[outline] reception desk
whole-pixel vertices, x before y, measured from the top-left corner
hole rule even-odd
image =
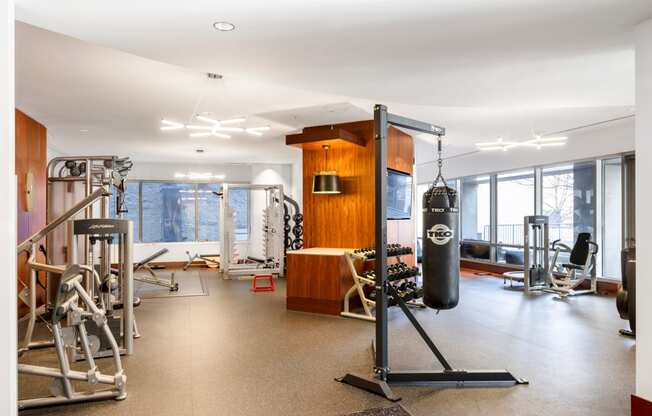
[[[343,299],[346,292],[353,284],[351,273],[344,254],[346,249],[336,248],[310,248],[288,252],[287,259],[286,283],[287,287],[286,300],[287,309],[291,310],[325,314],[338,315],[343,309]]]

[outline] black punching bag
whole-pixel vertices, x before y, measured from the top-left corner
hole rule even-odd
[[[452,309],[458,304],[459,296],[459,277],[460,273],[458,233],[459,213],[456,190],[445,186],[433,186],[423,196],[423,225],[422,262],[423,288],[424,292],[423,301],[428,307],[439,310]]]

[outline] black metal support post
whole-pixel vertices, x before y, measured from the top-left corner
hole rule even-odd
[[[386,213],[387,207],[386,195],[387,183],[387,108],[382,105],[376,105],[374,109],[375,163],[375,240],[376,260],[375,264],[376,284],[376,355],[374,372],[380,380],[386,381],[386,376],[389,371],[388,362],[388,354],[387,289],[387,217]]]
[[[374,377],[366,377],[349,373],[336,380],[384,397],[394,402],[402,399],[393,393],[388,383],[398,383],[450,385],[455,387],[472,386],[512,386],[516,384],[528,384],[527,380],[517,378],[505,370],[494,370],[474,371],[453,369],[417,320],[396,290],[387,280],[387,217],[386,213],[387,171],[387,129],[391,125],[438,136],[445,135],[445,128],[388,113],[385,106],[378,104],[374,108],[375,172],[375,238],[376,260],[375,266],[376,282],[375,362],[373,367]],[[389,367],[388,304],[388,296],[390,292],[402,310],[443,367],[443,371],[414,371],[392,372]]]

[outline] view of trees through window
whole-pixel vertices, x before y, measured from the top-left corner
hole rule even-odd
[[[586,162],[542,169],[542,213],[549,217],[550,237],[551,242],[558,239],[571,246],[574,244],[577,234],[581,232],[589,232],[595,237],[594,223],[595,217],[595,162]]]

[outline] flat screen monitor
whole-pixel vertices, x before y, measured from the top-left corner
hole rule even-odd
[[[387,218],[392,220],[407,219],[411,219],[412,195],[412,176],[405,173],[392,170],[388,170],[387,191]]]

